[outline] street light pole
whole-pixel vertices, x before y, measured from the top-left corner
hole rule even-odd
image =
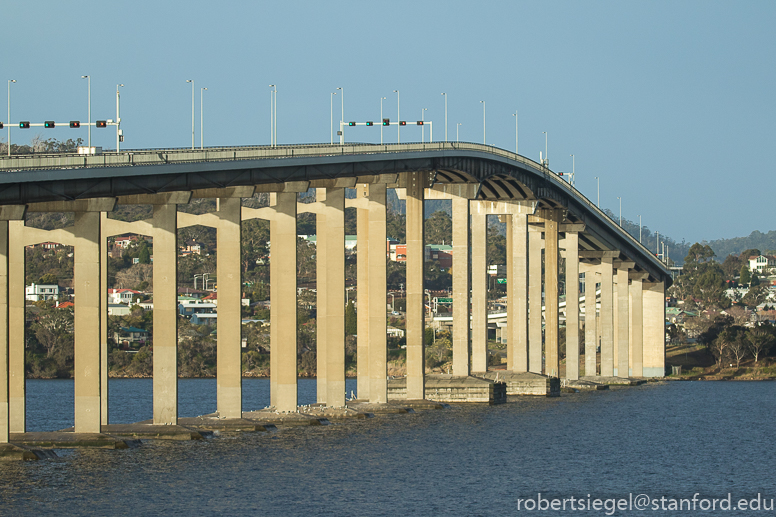
[[[458,144],[459,140],[459,128],[462,123],[457,123],[456,132],[456,141]]]
[[[201,104],[200,108],[201,122],[200,141],[201,139],[201,149],[204,149],[204,129],[203,106],[203,99],[204,91],[209,89],[205,87],[204,87],[202,88],[201,89]]]
[[[486,145],[486,131],[485,110],[485,101],[481,99],[480,103],[481,101],[483,108],[483,145]]]
[[[88,145],[91,149],[91,117],[90,112],[91,114],[90,106],[91,108],[90,93],[90,75],[84,75],[80,78],[86,78],[88,85]]]
[[[334,145],[333,144],[333,96],[336,95],[336,92],[332,92],[330,95],[330,144]]]
[[[547,132],[543,132],[544,135],[545,133],[545,155],[544,159],[546,168],[547,167],[549,167],[548,150],[548,146],[547,142],[548,140],[548,136]]]
[[[599,177],[595,177],[595,178],[597,182],[597,203],[596,205],[599,209],[600,207],[600,181]]]
[[[400,94],[399,90],[393,90],[393,92],[397,93],[397,143],[400,143],[400,126],[401,128],[400,121],[401,120],[400,113]]]
[[[518,110],[516,110],[514,114],[512,114],[515,118],[515,124],[516,144],[516,149],[515,153],[518,154]]]
[[[271,98],[270,99],[270,108],[271,138],[271,142],[270,144],[273,148],[276,144],[275,139],[275,108],[276,88],[276,84],[270,84],[269,87],[274,89],[270,91]]]
[[[380,100],[380,140],[381,146],[383,143],[383,100],[384,100],[388,99],[385,97],[381,97]]]
[[[8,80],[8,114],[7,112],[8,119],[8,123],[7,121],[8,126],[7,131],[8,129],[8,156],[11,156],[11,126],[10,101],[10,83],[16,83],[16,80]]]
[[[574,154],[569,155],[572,157],[572,168],[571,183],[572,187],[574,185],[575,177],[575,158]]]
[[[344,90],[342,87],[338,87],[337,90],[341,90],[341,115],[340,134],[341,132],[340,139],[340,144],[344,144],[344,127],[342,123],[344,122]]]
[[[638,215],[639,219],[639,241],[641,244],[642,240],[642,216],[640,215]]]
[[[121,134],[120,127],[120,95],[119,88],[124,86],[124,84],[117,84],[116,95],[116,149],[117,153],[120,152],[120,138]]]
[[[195,96],[194,91],[194,80],[186,80],[187,83],[191,83],[191,88],[192,86],[191,93],[192,106],[191,113],[191,145],[192,151],[195,147],[195,107],[194,100]]]
[[[448,135],[447,131],[448,127],[448,115],[447,96],[444,92],[440,95],[444,96],[445,104],[445,142],[448,142]]]
[[[425,126],[423,123],[421,126],[421,133],[422,131],[421,138],[421,143],[424,143],[424,130]],[[421,121],[425,123],[424,116],[426,110],[427,112],[427,108],[422,108],[421,115]]]
[[[620,196],[616,197],[619,201],[619,224],[621,228],[622,226],[622,201]]]

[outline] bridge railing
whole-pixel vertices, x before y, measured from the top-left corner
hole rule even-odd
[[[607,222],[635,246],[654,259],[657,264],[666,267],[648,248],[623,229],[608,215],[568,182],[544,165],[512,152],[492,146],[467,142],[434,142],[429,143],[381,144],[360,143],[334,144],[300,144],[268,146],[211,147],[203,149],[180,148],[168,149],[136,149],[119,152],[105,152],[98,155],[60,154],[39,154],[0,156],[0,173],[54,169],[139,166],[267,159],[283,159],[316,156],[331,156],[428,151],[463,150],[477,151],[505,158],[523,164],[575,197],[591,211]]]

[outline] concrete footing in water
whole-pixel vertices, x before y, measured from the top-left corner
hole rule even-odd
[[[572,389],[578,391],[587,391],[608,390],[610,385],[601,383],[588,380],[579,379],[577,380],[565,380],[563,387]]]
[[[579,379],[582,380],[610,386],[637,386],[646,383],[647,381],[643,379],[639,379],[611,376],[586,376]]]
[[[81,448],[126,449],[131,445],[137,444],[137,440],[127,440],[100,433],[79,433],[64,431],[56,432],[42,432],[10,433],[10,441],[15,445],[20,445],[35,448],[42,448],[46,449],[55,448]]]
[[[152,419],[131,424],[116,424],[102,425],[101,429],[104,434],[122,438],[128,437],[136,439],[175,440],[182,441],[197,440],[201,440],[213,434],[209,431],[191,429],[181,425],[156,425],[152,423]]]
[[[507,393],[505,383],[472,376],[458,376],[442,374],[430,374],[425,376],[425,396],[427,400],[448,403],[475,403],[498,404],[505,403]],[[388,383],[388,401],[396,401],[413,408],[412,401],[406,401],[406,377],[397,379],[390,379]]]
[[[42,459],[56,458],[57,456],[53,450],[48,450],[36,449],[20,445],[8,443],[0,444],[0,461],[32,461]]]
[[[287,413],[281,413],[271,409],[265,409],[249,412],[242,412],[243,419],[251,420],[270,425],[292,427],[305,426],[326,425],[330,423],[328,419],[324,417],[309,415],[301,412]]]
[[[517,373],[508,371],[502,371],[501,370],[474,374],[488,379],[497,380],[506,384],[506,394],[510,396],[528,395],[554,397],[560,396],[561,390],[561,386],[560,379],[539,374],[527,372],[521,372]]]

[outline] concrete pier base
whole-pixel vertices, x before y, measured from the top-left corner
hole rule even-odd
[[[581,380],[589,381],[610,386],[637,386],[645,383],[646,381],[642,379],[635,379],[622,377],[610,376],[596,376],[592,377],[582,377]]]
[[[425,375],[425,398],[430,401],[449,403],[473,403],[500,404],[506,402],[506,387],[504,383],[477,377],[467,376],[459,376],[442,374]],[[405,378],[389,380],[388,387],[389,400],[399,401],[403,404],[412,407],[414,401],[406,400],[407,392],[407,383]]]
[[[243,419],[252,420],[280,427],[280,426],[293,427],[306,426],[327,425],[330,423],[326,418],[305,414],[300,412],[286,413],[281,413],[268,409],[248,412],[243,412]]]
[[[488,379],[497,380],[506,384],[506,392],[507,396],[526,395],[554,397],[560,396],[561,391],[560,380],[555,377],[549,377],[540,374],[529,372],[490,371],[479,374],[475,374]]]
[[[267,432],[276,430],[276,426],[242,418],[220,418],[215,414],[209,414],[196,417],[180,418],[178,420],[180,425],[196,430],[215,431],[231,433],[244,432]]]
[[[373,415],[404,414],[416,412],[412,408],[398,401],[394,401],[387,403],[371,403],[366,400],[353,400],[348,402],[348,407],[363,412],[367,412]]]
[[[588,380],[574,380],[568,379],[564,387],[569,388],[580,391],[586,391],[607,390],[609,389],[609,385],[601,383]]]
[[[0,461],[32,461],[42,459],[54,458],[58,456],[53,451],[34,449],[28,447],[6,443],[2,443],[0,446]]]
[[[99,433],[86,433],[64,432],[61,431],[57,432],[40,432],[10,433],[10,439],[14,444],[36,448],[91,448],[114,449],[125,449],[134,444],[132,439],[129,441],[105,434]]]
[[[331,421],[340,421],[356,419],[356,420],[374,418],[374,413],[369,412],[350,407],[328,407],[323,404],[313,404],[309,406],[300,407],[300,413],[318,418],[322,418]]]
[[[194,440],[201,440],[212,433],[200,432],[178,425],[163,425],[153,424],[153,420],[148,420],[130,424],[110,424],[101,426],[101,432],[106,435],[121,439],[142,439],[175,440],[183,441]]]

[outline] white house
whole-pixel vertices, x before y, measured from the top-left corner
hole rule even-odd
[[[128,305],[122,304],[108,303],[108,316],[123,316],[131,314],[131,309]]]
[[[118,304],[124,304],[131,305],[134,300],[140,297],[143,294],[139,291],[128,289],[108,289],[109,303]]]
[[[768,271],[773,268],[776,268],[776,257],[772,256],[761,255],[759,256],[755,256],[749,257],[749,267],[750,271],[755,272],[762,273]]]
[[[42,285],[33,283],[32,285],[25,287],[25,299],[29,301],[54,300],[58,299],[59,295],[59,286],[55,284],[46,284]]]

